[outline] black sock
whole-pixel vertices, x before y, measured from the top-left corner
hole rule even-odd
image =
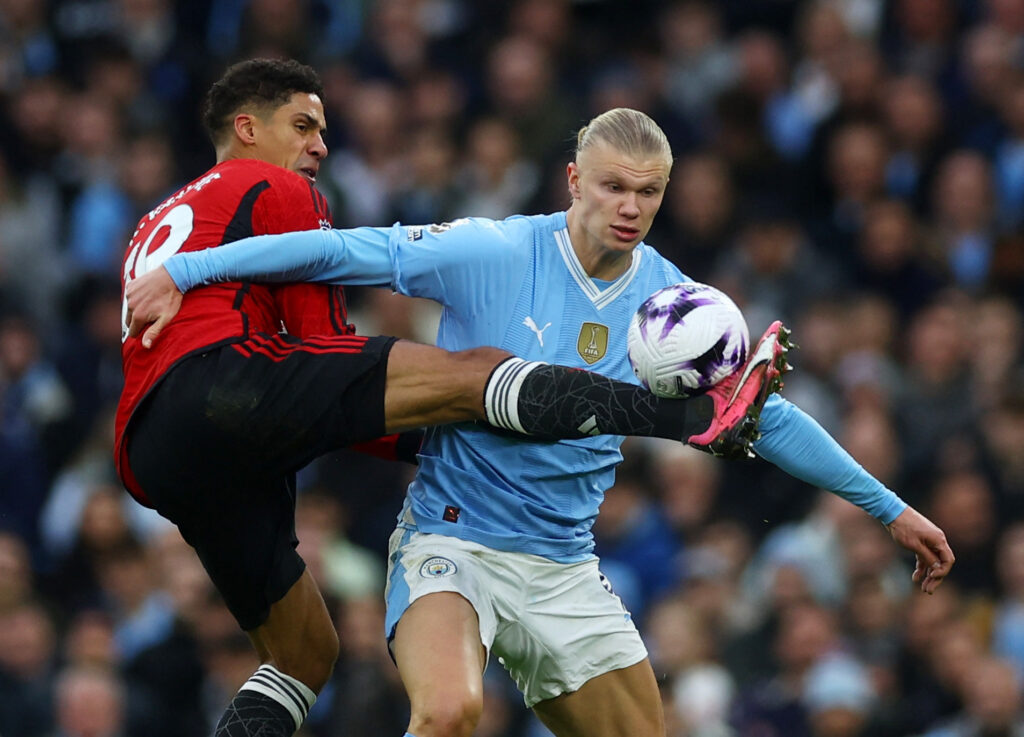
[[[291,737],[296,730],[295,723],[290,713],[283,706],[266,695],[248,690],[238,692],[227,708],[216,728],[214,737]]]
[[[650,436],[682,441],[707,429],[713,416],[713,401],[705,395],[682,400],[661,398],[638,386],[579,369],[511,358],[498,365],[489,379],[485,392],[485,405],[488,422],[498,427],[545,440],[580,438],[601,434]]]

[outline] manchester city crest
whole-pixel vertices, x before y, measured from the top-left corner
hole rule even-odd
[[[429,559],[422,564],[419,571],[420,575],[425,578],[436,578],[450,576],[456,573],[458,569],[454,562],[444,557],[437,556]]]

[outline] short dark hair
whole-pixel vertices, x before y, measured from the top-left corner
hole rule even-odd
[[[253,59],[233,64],[217,82],[212,85],[205,98],[202,115],[203,123],[215,146],[221,142],[232,121],[233,116],[248,104],[259,108],[275,109],[288,102],[294,93],[316,94],[323,100],[323,87],[319,76],[313,68],[293,60]]]

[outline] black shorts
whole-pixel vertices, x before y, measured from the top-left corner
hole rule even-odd
[[[196,550],[204,566],[243,630],[253,629],[265,621],[271,604],[282,598],[303,573],[305,565],[296,552],[294,472],[324,453],[385,434],[384,400],[387,360],[394,337],[331,336],[305,341],[286,335],[260,335],[243,343],[224,346],[187,358],[173,368],[137,409],[128,428],[128,458],[133,474],[155,509],[177,525],[183,536]]]

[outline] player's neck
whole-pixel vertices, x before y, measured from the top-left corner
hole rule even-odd
[[[581,266],[590,277],[607,281],[615,280],[627,271],[632,263],[632,248],[621,250],[610,248],[586,231],[569,210],[567,222],[570,243]]]

